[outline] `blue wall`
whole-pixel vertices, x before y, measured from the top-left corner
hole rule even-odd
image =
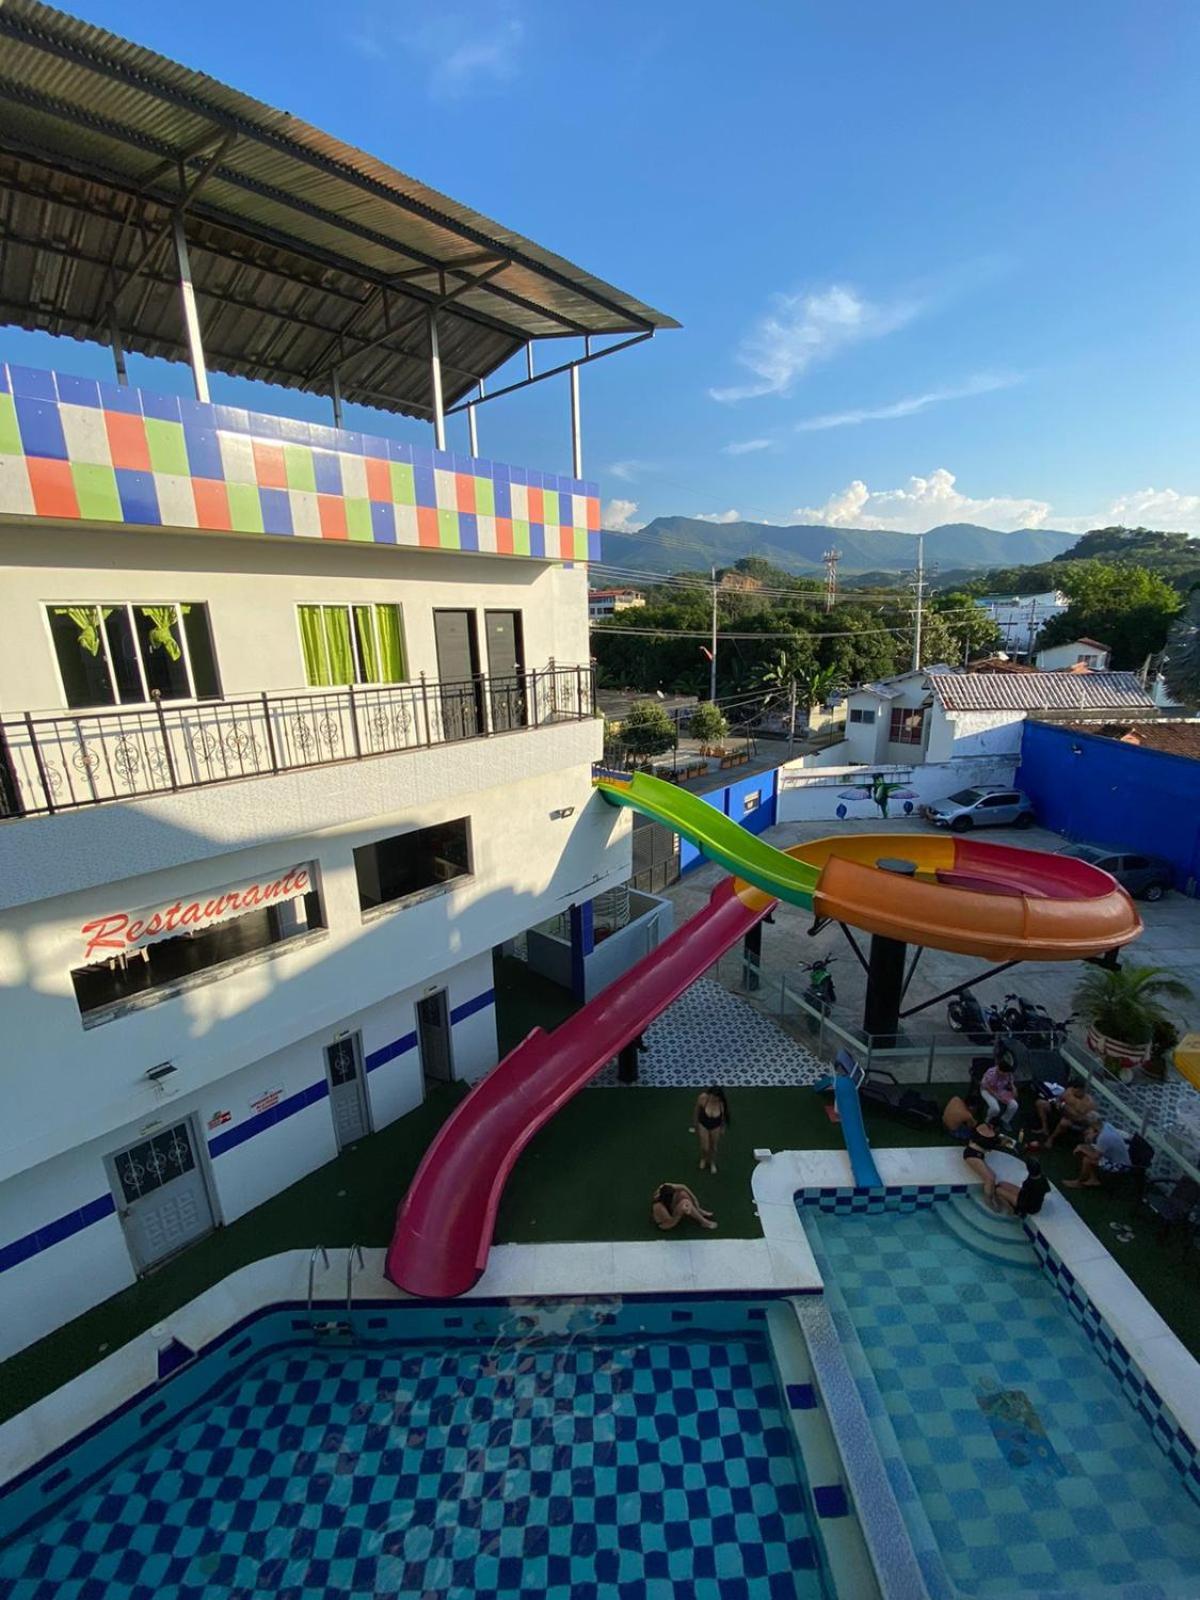
[[[769,769],[731,782],[728,786],[705,793],[699,797],[753,833],[758,834],[776,824],[779,769]],[[706,858],[688,839],[680,838],[680,866],[681,874],[701,864]],[[749,811],[745,810],[747,799],[759,795],[758,805]]]
[[[1156,854],[1170,859],[1175,868],[1177,889],[1186,890],[1200,880],[1200,762],[1026,719],[1017,782],[1033,799],[1040,822],[1075,841]]]

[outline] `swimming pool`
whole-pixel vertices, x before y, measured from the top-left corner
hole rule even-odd
[[[54,1461],[44,1463],[1,1500],[0,1594],[20,1600],[215,1600],[226,1595],[316,1600],[384,1594],[510,1597],[534,1593],[588,1600],[628,1595],[829,1600],[810,1501],[770,1354],[763,1306],[735,1300],[682,1304],[629,1301],[356,1312],[353,1342],[316,1342],[309,1319],[286,1311],[263,1314]]]
[[[984,1600],[1041,1600],[1108,1596],[1136,1600],[1194,1600],[1200,1592],[1200,1507],[1043,1269],[1019,1224],[992,1218],[973,1196],[958,1195],[921,1209],[853,1213],[802,1205],[799,1212],[825,1279],[827,1301],[932,1596],[975,1595]]]

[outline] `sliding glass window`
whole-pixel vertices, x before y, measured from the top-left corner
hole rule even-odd
[[[307,681],[313,687],[359,684],[404,682],[408,678],[400,606],[393,604],[366,604],[362,605],[303,605],[298,608],[300,639]]]
[[[199,603],[86,603],[47,606],[47,617],[67,704],[71,709],[145,703],[155,696],[167,700],[217,698],[220,692],[206,605]]]

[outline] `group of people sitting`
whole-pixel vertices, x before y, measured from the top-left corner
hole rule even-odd
[[[1038,1126],[1020,1146],[1012,1136],[1021,1108],[1012,1072],[997,1061],[982,1075],[976,1096],[950,1098],[943,1112],[943,1124],[950,1135],[964,1144],[963,1159],[981,1178],[986,1202],[994,1208],[1029,1217],[1040,1210],[1050,1185],[1032,1151],[1052,1148],[1061,1140],[1074,1136],[1078,1174],[1063,1187],[1100,1187],[1102,1173],[1119,1173],[1131,1167],[1129,1136],[1103,1118],[1085,1082],[1073,1079],[1064,1086],[1045,1084],[1034,1100]],[[1024,1158],[1028,1175],[1021,1185],[998,1180],[988,1165],[987,1156],[1000,1149]]]

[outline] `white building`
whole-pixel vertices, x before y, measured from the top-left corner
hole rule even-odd
[[[1029,711],[1054,710],[1087,712],[1150,709],[1154,704],[1133,673],[1090,672],[1080,675],[1058,672],[970,673],[939,665],[854,689],[846,699],[846,740],[824,754],[828,763],[880,766],[944,763],[967,757],[999,757],[1019,752],[1022,723]]]
[[[996,622],[1001,634],[1001,648],[1011,656],[1027,656],[1032,655],[1038,634],[1048,621],[1067,609],[1070,598],[1060,591],[1054,590],[1032,595],[979,597],[976,602]]]
[[[1039,671],[1059,671],[1086,668],[1093,671],[1104,671],[1108,669],[1111,653],[1110,647],[1088,638],[1082,638],[1071,642],[1042,649],[1037,652],[1035,665]]]
[[[0,1358],[29,1343],[418,1105],[432,1082],[479,1078],[498,1060],[491,953],[526,929],[566,913],[586,955],[592,899],[630,876],[629,819],[592,796],[591,765],[603,752],[589,663],[586,561],[599,555],[599,490],[582,478],[578,403],[563,437],[571,475],[480,460],[472,408],[469,456],[445,448],[445,411],[478,405],[482,378],[562,318],[598,334],[672,325],[660,314],[396,173],[389,199],[377,164],[298,123],[289,134],[301,156],[273,153],[270,217],[251,200],[224,214],[234,182],[187,212],[183,305],[202,309],[185,341],[178,282],[160,270],[124,303],[123,347],[190,359],[197,400],[132,388],[93,379],[0,365],[0,976],[5,988],[0,1187]],[[142,233],[117,227],[118,205],[57,215],[48,197],[29,228],[18,194],[5,215],[34,240],[8,290],[31,298],[8,317],[107,342],[89,312],[136,263]],[[211,333],[212,364],[333,395],[433,420],[435,448],[208,403],[203,337]],[[74,141],[67,90],[54,113],[10,129],[27,150],[27,187],[53,197]],[[245,125],[221,170],[253,165],[263,107],[227,91]],[[317,187],[324,219],[319,251],[304,226],[284,237],[288,203],[303,217]],[[263,318],[253,313],[231,251],[252,251]],[[76,243],[70,275],[39,259],[36,239]],[[145,173],[145,152],[111,137],[105,161]],[[79,91],[99,116],[106,91],[101,75]],[[476,288],[458,259],[486,257],[496,241]],[[159,107],[155,138],[175,138],[173,115]]]
[[[646,606],[645,597],[635,589],[592,589],[588,591],[588,610],[590,620],[601,620],[623,610]]]

